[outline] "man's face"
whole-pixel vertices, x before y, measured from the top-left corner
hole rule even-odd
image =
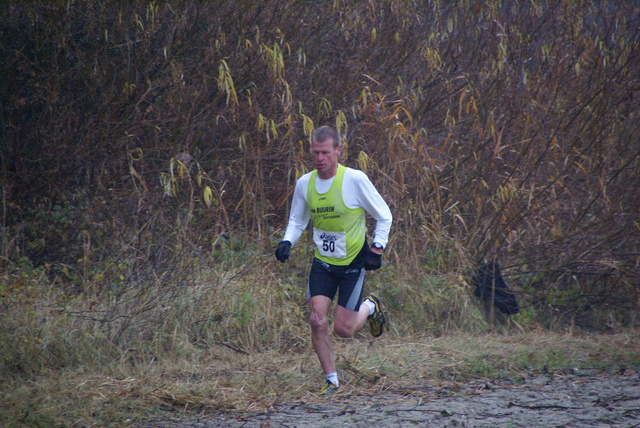
[[[323,179],[327,179],[332,177],[337,173],[338,160],[341,150],[341,146],[334,148],[332,139],[328,139],[321,143],[313,139],[311,146],[311,151],[315,168],[318,170],[318,175]]]

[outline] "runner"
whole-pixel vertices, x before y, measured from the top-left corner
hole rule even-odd
[[[337,391],[340,385],[336,368],[333,344],[328,330],[328,315],[337,292],[338,298],[334,318],[334,333],[341,337],[352,337],[368,320],[372,336],[378,337],[383,333],[386,322],[379,299],[370,293],[362,302],[365,271],[378,269],[381,265],[383,251],[387,243],[392,221],[392,215],[388,206],[364,172],[342,166],[338,161],[342,148],[339,134],[331,127],[323,126],[314,131],[311,142],[311,153],[316,170],[304,175],[297,181],[293,197],[290,216],[283,240],[279,243],[275,253],[276,259],[284,263],[289,257],[291,246],[297,242],[311,219],[313,220],[313,237],[316,247],[307,285],[307,296],[310,313],[311,339],[315,351],[327,380],[319,393],[328,394]],[[371,247],[367,244],[365,211],[376,220],[373,243]]]

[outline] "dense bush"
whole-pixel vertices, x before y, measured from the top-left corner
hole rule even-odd
[[[551,324],[564,320],[599,329],[633,322],[638,303],[640,236],[640,134],[638,112],[640,53],[640,12],[633,2],[463,2],[219,1],[117,2],[113,1],[3,2],[0,6],[0,137],[1,141],[3,309],[7,313],[9,295],[26,283],[19,263],[43,272],[44,289],[75,298],[66,311],[110,326],[109,343],[137,338],[134,327],[176,329],[163,309],[174,305],[175,316],[193,315],[186,341],[208,340],[205,327],[219,326],[213,336],[224,343],[244,328],[243,347],[260,347],[258,335],[285,348],[297,331],[284,318],[270,332],[246,330],[251,313],[261,313],[254,281],[278,289],[279,306],[303,307],[294,284],[304,281],[308,254],[301,245],[286,278],[272,263],[273,245],[281,236],[295,179],[308,169],[308,135],[315,125],[332,124],[345,136],[344,164],[366,170],[391,207],[396,219],[387,256],[393,267],[371,283],[387,296],[392,312],[416,303],[402,328],[415,329],[463,326],[468,307],[467,275],[481,263],[499,260],[528,317]],[[195,314],[201,297],[219,305]],[[91,317],[76,307],[80,301],[100,314]],[[203,295],[200,286],[214,283],[214,294]],[[240,281],[219,279],[230,272]]]

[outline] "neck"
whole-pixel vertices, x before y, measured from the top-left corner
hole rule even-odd
[[[325,174],[318,172],[318,176],[320,179],[327,180],[333,178],[336,174],[335,172],[331,174]]]
[[[326,171],[319,171],[318,169],[318,177],[324,180],[330,179],[334,177],[337,173],[338,165],[335,166],[335,167],[330,170]]]

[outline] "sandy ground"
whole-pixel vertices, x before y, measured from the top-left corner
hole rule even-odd
[[[334,427],[338,426],[361,427],[383,426],[388,427],[424,426],[435,427],[640,427],[640,373],[634,371],[615,375],[571,374],[530,377],[519,382],[475,381],[464,384],[450,384],[446,386],[433,386],[369,397],[351,395],[346,387],[330,398],[318,398],[316,402],[280,404],[260,412],[244,413],[222,413],[214,415],[171,417],[157,419],[138,426],[167,428],[188,427],[198,428],[229,427]]]

